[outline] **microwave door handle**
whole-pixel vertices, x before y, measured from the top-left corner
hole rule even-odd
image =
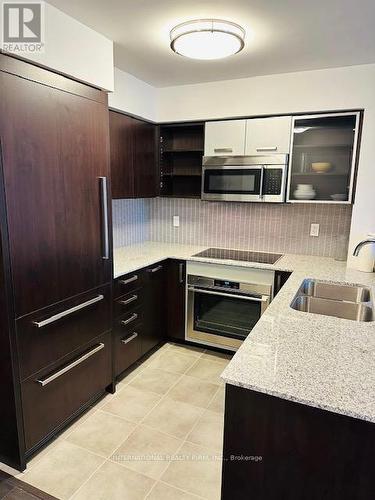
[[[260,185],[260,189],[259,198],[262,199],[263,199],[263,190],[264,174],[264,166],[261,166],[261,172]]]
[[[269,302],[269,296],[265,295],[261,297],[254,297],[246,295],[240,295],[214,291],[202,289],[200,289],[193,287],[189,287],[188,290],[197,293],[220,296],[235,298],[256,302]]]

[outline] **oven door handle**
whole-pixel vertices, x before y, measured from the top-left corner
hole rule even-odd
[[[207,294],[212,295],[228,297],[241,299],[242,300],[246,300],[256,302],[269,302],[270,298],[266,295],[262,295],[262,297],[253,297],[245,295],[229,294],[231,293],[220,292],[207,290],[193,287],[188,287],[188,290],[197,293]]]

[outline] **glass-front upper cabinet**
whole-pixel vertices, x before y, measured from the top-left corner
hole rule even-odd
[[[313,115],[300,116],[293,119],[293,135],[289,169],[288,201],[294,202],[333,203],[352,203],[353,189],[360,116],[360,111],[352,113],[344,113]]]

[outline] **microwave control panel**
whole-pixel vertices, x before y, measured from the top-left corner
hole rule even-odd
[[[282,184],[283,170],[279,168],[268,168],[264,170],[263,193],[265,195],[277,195],[281,194]]]

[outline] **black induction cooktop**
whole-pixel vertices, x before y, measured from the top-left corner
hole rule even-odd
[[[216,259],[225,260],[230,260],[252,262],[270,264],[275,264],[282,256],[282,254],[275,254],[271,253],[250,251],[236,250],[225,249],[219,248],[210,248],[192,256],[195,257],[199,257]]]

